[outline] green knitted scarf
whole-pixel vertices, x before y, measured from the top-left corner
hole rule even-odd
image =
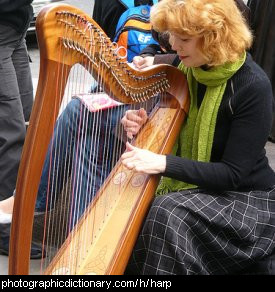
[[[230,63],[220,66],[213,67],[207,71],[199,67],[195,68],[187,68],[181,63],[178,68],[183,71],[187,78],[190,96],[190,106],[188,116],[181,130],[178,138],[172,150],[172,154],[182,157],[203,162],[209,162],[210,160],[218,110],[226,87],[227,81],[229,79],[236,73],[243,64],[246,58],[246,54],[244,53],[243,57],[235,63]],[[197,186],[166,177],[162,177],[156,193],[158,195],[162,195],[170,192],[193,188],[196,188]],[[200,108],[197,107],[197,94],[198,82],[202,84],[206,85],[206,91]]]

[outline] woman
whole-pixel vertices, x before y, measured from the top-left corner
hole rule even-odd
[[[275,183],[274,173],[268,166],[264,152],[264,147],[270,123],[270,85],[265,75],[249,56],[245,58],[245,50],[251,44],[251,36],[235,6],[230,2],[225,6],[223,1],[216,1],[211,8],[216,9],[219,3],[222,8],[223,14],[220,21],[209,16],[209,6],[203,6],[204,1],[193,1],[194,7],[206,9],[204,20],[210,22],[207,28],[196,33],[190,30],[176,31],[168,27],[161,28],[156,22],[157,16],[153,16],[155,28],[161,31],[170,31],[172,48],[176,51],[185,65],[191,68],[187,74],[191,84],[193,71],[198,79],[202,73],[208,77],[203,83],[211,82],[212,75],[223,76],[221,83],[206,89],[207,85],[198,83],[198,103],[203,110],[206,101],[210,113],[214,112],[214,119],[209,119],[207,110],[202,113],[206,124],[198,123],[202,132],[199,142],[208,146],[207,151],[200,148],[200,155],[207,156],[203,162],[184,153],[190,148],[178,147],[186,158],[171,156],[162,156],[143,150],[135,148],[128,144],[128,153],[123,156],[124,162],[127,167],[148,173],[161,173],[166,176],[175,178],[200,186],[186,191],[176,192],[186,188],[185,184],[178,186],[177,182],[164,179],[159,192],[179,187],[174,193],[157,198],[152,207],[140,238],[146,238],[146,245],[138,255],[139,243],[133,257],[140,263],[134,271],[147,274],[162,273],[184,274],[199,273],[231,273],[242,269],[269,253],[274,247],[274,242],[267,236],[273,236],[273,228],[266,236],[265,251],[258,251],[256,246],[262,243],[256,241],[251,259],[245,259],[254,238],[249,237],[249,228],[265,225],[264,220],[270,216],[259,216],[263,221],[259,222],[255,219],[255,209],[259,207],[259,214],[262,215],[261,198],[266,202],[269,195],[274,197],[274,192],[268,192]],[[155,209],[160,219],[165,219],[167,214],[171,214],[175,220],[164,223],[168,231],[176,229],[176,215],[168,211],[168,205],[181,215],[183,224],[190,224],[190,231],[197,243],[192,241],[181,227],[179,235],[173,233],[167,234],[162,238],[162,234],[154,241],[148,228]],[[137,115],[135,111],[128,111],[122,122],[129,136],[136,134],[141,125],[146,121],[146,112],[140,110]],[[163,267],[148,269],[144,267],[153,266],[152,262],[146,262],[144,256],[151,260],[155,252],[147,241],[153,241],[153,247],[160,246],[164,238],[166,242],[164,248],[172,251],[172,255],[167,252],[167,256],[163,255],[155,261],[166,262]],[[187,125],[193,125],[196,114],[196,89],[189,85],[192,92],[192,102]],[[190,2],[176,1],[162,1],[167,5],[173,7],[184,15],[184,8],[190,6]],[[217,41],[205,42],[206,46],[201,50],[203,35],[210,38],[209,25]],[[225,245],[221,251],[215,246],[211,245],[212,237],[219,239],[217,246]],[[227,19],[228,9],[237,20],[234,25]],[[222,100],[220,105],[210,110],[214,103],[208,97],[216,96],[215,102]],[[237,267],[227,268],[234,253]],[[204,213],[208,205],[216,211],[217,215]],[[193,227],[191,214],[197,214],[194,219],[202,219]],[[237,220],[240,213],[246,214],[244,222]],[[219,271],[215,267],[221,263],[225,266],[225,270]],[[149,165],[139,158],[140,154],[145,155],[145,162],[149,158]],[[198,245],[199,240],[206,241],[207,247]],[[188,262],[193,261],[192,268],[184,269]],[[133,259],[129,265],[129,270],[136,267]],[[197,24],[202,13],[198,13],[197,18],[192,17]],[[189,137],[192,133],[192,126],[186,129]],[[240,229],[242,225],[246,227],[234,234],[235,228]],[[187,242],[185,247],[174,243]],[[203,126],[210,129],[206,136]],[[163,225],[157,221],[153,224],[158,227]],[[274,224],[271,213],[269,225]],[[207,257],[197,260],[203,253]],[[225,235],[219,233],[219,230],[226,231]],[[226,239],[232,235],[233,242]],[[244,241],[240,240],[240,236],[246,237]],[[226,52],[231,43],[230,53]],[[181,202],[174,205],[175,199]],[[232,219],[226,215],[232,213]],[[208,245],[211,252],[207,254]],[[202,52],[210,52],[208,56]],[[182,146],[180,138],[178,146]],[[250,195],[247,190],[254,191]],[[245,201],[248,197],[250,205]],[[270,208],[274,208],[270,200]],[[158,13],[162,10],[157,6]],[[227,35],[223,32],[228,28]],[[177,35],[187,37],[182,39]],[[182,257],[187,261],[182,263]],[[168,259],[173,263],[168,265]],[[185,53],[180,50],[183,46]],[[181,169],[182,161],[185,166]],[[240,256],[236,247],[241,251]],[[234,36],[230,33],[234,29]],[[223,66],[227,61],[231,63]],[[257,91],[261,89],[261,96]],[[207,143],[208,137],[211,143]],[[185,214],[189,216],[187,221]],[[171,247],[177,246],[176,250]],[[260,239],[261,235],[256,234]],[[242,266],[238,262],[243,262]],[[159,213],[160,208],[163,212]]]
[[[264,148],[270,130],[272,118],[272,92],[270,83],[265,73],[246,53],[252,42],[251,32],[233,0],[163,0],[153,9],[151,19],[154,29],[161,32],[166,31],[170,32],[170,44],[180,57],[181,63],[179,67],[187,76],[191,102],[189,113],[171,155],[161,155],[126,144],[128,151],[122,155],[123,164],[130,169],[149,174],[161,174],[163,177],[157,191],[158,196],[154,200],[148,214],[129,263],[127,273],[152,274],[227,274],[240,273],[259,260],[272,253],[275,246],[275,174],[268,164]],[[121,121],[129,137],[135,136],[147,117],[141,118],[135,110],[127,112]]]

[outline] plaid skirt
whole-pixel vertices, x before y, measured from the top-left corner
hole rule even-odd
[[[125,274],[164,275],[215,275],[240,273],[258,261],[272,253],[275,247],[275,187],[269,191],[261,191],[241,192],[233,191],[216,194],[197,189],[171,193],[155,198],[146,219],[127,267]]]

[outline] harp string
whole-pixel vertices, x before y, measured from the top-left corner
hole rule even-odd
[[[55,165],[56,162],[57,163],[55,159],[50,159],[50,169],[48,179],[48,193],[47,198],[51,199],[50,200],[50,206],[52,207],[55,203],[57,195],[56,193],[53,193],[53,190],[57,190],[58,178],[60,174],[58,172],[59,168],[60,167]],[[50,233],[50,229],[52,229],[53,224],[51,224],[52,217],[50,212],[48,216],[48,224],[47,222],[48,227],[46,241],[45,238],[45,231],[44,234],[44,242],[47,241],[46,245],[47,245],[48,249],[47,253],[50,254],[49,249],[52,245],[51,243],[55,241],[55,239],[49,235]],[[55,149],[54,154],[51,149],[52,154],[53,155],[50,155],[55,157],[59,156],[61,149],[60,151],[61,146],[54,145],[54,144],[58,144],[56,139],[56,141],[53,142],[51,147],[55,146],[54,149]],[[61,78],[57,78],[56,82],[65,82],[63,76],[64,70],[68,70],[63,66],[59,66],[59,72],[63,72],[58,74],[59,77],[61,74]],[[55,176],[55,180],[52,182],[50,178],[50,174],[52,169],[57,169],[57,175]],[[59,127],[57,127],[56,132],[57,139],[61,136],[58,133],[58,131],[62,132],[64,130]],[[61,97],[61,93],[57,93],[56,96],[57,96],[56,103],[58,104],[59,101]],[[47,199],[47,204],[46,209],[48,209],[48,207],[49,203]],[[61,109],[60,111],[61,113],[64,107],[61,106]],[[50,189],[50,185],[51,187],[51,195],[49,195]],[[62,105],[67,102],[63,100]],[[56,88],[60,88],[62,87],[58,85]],[[68,89],[69,93],[71,90],[69,87]],[[64,53],[63,56],[60,60],[63,58],[64,60]],[[62,65],[65,62],[61,62]],[[54,165],[52,168],[52,164],[55,164]],[[65,167],[64,171],[67,168]],[[66,176],[66,174],[63,175]],[[51,161],[53,160],[54,162]]]
[[[75,160],[75,155],[78,155],[74,151],[75,145],[71,142],[77,140],[75,136],[76,134],[71,131],[70,126],[66,129],[62,128],[64,125],[66,128],[66,124],[60,123],[59,131],[62,136],[63,131],[67,131],[67,141],[63,141],[64,145],[63,146],[60,138],[60,142],[61,152],[65,151],[65,157],[68,158],[68,163],[66,158],[65,161],[68,166],[64,168],[65,173],[63,178],[61,174],[60,178],[56,180],[56,185],[60,182],[60,179],[63,184],[62,189],[62,198],[64,198],[64,206],[69,209],[66,213],[67,217],[64,224],[65,228],[63,236],[65,237],[69,234],[71,218],[71,205],[74,199],[74,187],[72,183],[73,171]],[[68,103],[71,96],[78,90],[77,86],[78,84],[77,82],[79,74],[77,64],[72,68],[69,76],[70,80],[67,86],[67,94],[65,94],[65,101],[61,111],[63,111]],[[82,111],[81,110],[78,114],[73,116],[73,124],[77,124],[77,121],[81,119]],[[72,192],[72,196],[71,197],[67,195],[67,189],[64,188],[66,184]],[[62,243],[64,239],[61,236],[55,246],[59,247]],[[63,216],[65,216],[64,212],[60,210],[59,217],[59,222],[61,221]],[[59,196],[60,191],[57,185],[55,189],[58,193],[55,195]],[[69,34],[70,27],[67,26],[66,33]],[[59,165],[65,162],[61,161],[57,157]],[[62,58],[65,58],[65,49],[63,49],[64,54]],[[67,149],[67,145],[70,145],[71,149]],[[58,170],[59,169],[62,165],[58,166]],[[69,21],[68,17],[67,15],[67,21]],[[63,206],[61,201],[60,205]]]
[[[46,211],[50,211],[46,212],[47,218],[45,218],[45,224],[47,227],[47,235],[45,239],[47,249],[47,253],[49,256],[52,252],[53,247],[55,243],[55,240],[53,232],[54,219],[52,209],[55,210],[55,203],[57,199],[58,193],[57,195],[58,190],[57,190],[59,183],[59,178],[62,177],[62,171],[59,170],[59,160],[55,158],[60,156],[62,151],[61,140],[61,136],[59,133],[65,130],[60,127],[63,125],[58,125],[55,130],[55,134],[56,140],[52,141],[51,148],[50,168],[48,175],[48,190],[47,197],[50,201],[50,207],[47,203]],[[67,70],[62,64],[64,64],[64,60],[65,56],[64,48],[59,44],[60,49],[62,53],[60,65],[62,74],[60,76],[58,73],[58,77],[56,81],[60,83],[56,88],[61,88],[61,83],[66,81],[63,81],[64,71]],[[65,99],[61,102],[60,112],[62,112],[64,107],[64,103],[66,103]],[[59,92],[56,100],[62,98],[61,92]],[[52,171],[56,173],[55,174],[52,179],[51,175]],[[67,33],[67,26],[65,32],[65,37]],[[70,88],[66,88],[66,90],[70,91]],[[63,173],[64,177],[67,175]],[[60,232],[57,230],[57,234]],[[63,171],[65,171],[66,167],[65,168]]]
[[[91,194],[93,186],[92,181],[90,184],[90,174],[91,172],[91,177],[93,177],[94,168],[92,166],[92,157],[91,157],[93,149],[90,148],[89,156],[88,161],[88,174],[87,179],[86,192],[87,194]],[[93,128],[92,133],[94,133],[95,122],[93,125],[87,123],[87,128]],[[95,138],[93,134],[92,134],[90,138],[91,138],[91,144],[90,142],[91,147],[94,143],[93,142]],[[89,198],[86,198],[85,203],[85,209],[90,200]],[[94,31],[90,29],[90,32],[93,36]],[[95,48],[95,44],[90,48]],[[87,237],[88,232],[87,234],[87,229],[85,233]],[[94,50],[92,53],[92,56],[94,56]],[[87,110],[87,115],[89,115],[88,111]],[[87,248],[85,246],[83,250]],[[94,37],[90,38],[93,39],[93,38]],[[91,65],[90,62],[89,65]],[[92,69],[93,71],[93,66]]]
[[[69,142],[73,140],[73,132],[70,131],[70,128],[64,129],[63,126],[67,127],[61,123],[59,126],[59,131],[62,136],[63,131],[67,131],[67,141],[63,141],[65,148],[65,157],[69,158],[64,160],[65,166],[63,171],[64,173],[62,178],[62,173],[60,174],[60,178],[56,180],[56,185],[55,189],[57,193],[55,194],[58,198],[59,189],[58,188],[59,180],[61,180],[63,193],[64,194],[65,184],[70,183],[69,178],[71,174],[70,169],[72,168],[74,157],[70,157],[74,150],[72,148],[74,147],[73,143]],[[66,87],[67,92],[65,95],[65,100],[63,106],[61,110],[63,111],[65,107],[69,100],[69,98],[73,93],[76,89],[78,72],[73,69],[72,74],[71,82],[69,82],[69,86]],[[63,236],[68,233],[69,228],[68,225],[70,221],[69,217],[71,212],[67,212],[66,224],[62,226],[66,226]],[[63,201],[60,205],[68,206],[69,209],[70,200],[68,196],[64,195],[62,196]],[[62,152],[64,151],[64,147],[60,138],[59,146]],[[64,216],[63,212],[59,212],[59,222],[61,222],[63,216]],[[56,245],[59,246],[62,242],[62,237],[60,237]],[[65,38],[69,32],[70,28],[66,26]],[[62,63],[64,64],[65,58],[65,50],[63,47],[63,59],[64,59]],[[74,114],[73,119],[73,123],[76,123],[77,118]],[[59,164],[64,162],[58,159]],[[62,170],[61,166],[58,166],[58,169]],[[68,149],[67,145],[70,145],[70,148]],[[69,21],[68,17],[67,15],[67,21]],[[62,76],[61,81],[62,83],[63,78]],[[58,154],[57,158],[60,156]],[[55,203],[57,200],[55,198]],[[59,235],[59,232],[56,233]],[[80,111],[80,115],[82,114]],[[69,69],[64,69],[67,70]],[[67,181],[68,178],[68,183]]]
[[[86,209],[91,202],[94,195],[94,189],[98,187],[92,179],[98,174],[97,172],[101,173],[101,177],[99,177],[100,185],[104,185],[104,182],[109,172],[115,165],[123,149],[123,144],[120,139],[113,140],[111,136],[112,122],[115,114],[114,110],[110,109],[91,114],[84,106],[80,106],[78,113],[73,115],[71,122],[79,129],[74,133],[68,128],[63,128],[62,122],[57,126],[55,130],[56,139],[52,142],[52,155],[50,166],[50,172],[57,170],[53,179],[49,173],[48,184],[48,189],[47,210],[54,208],[57,200],[61,200],[61,205],[69,206],[69,211],[67,217],[63,214],[58,214],[58,220],[53,218],[54,212],[47,214],[48,219],[47,228],[47,232],[44,232],[45,244],[49,249],[46,254],[51,254],[56,247],[52,248],[54,246],[60,247],[66,236],[71,237],[69,261],[59,263],[60,270],[70,262],[69,270],[73,271],[78,261],[75,252],[77,250],[80,258],[84,258],[88,247],[83,245],[80,249],[78,245],[84,242],[91,245],[97,233],[99,227],[95,225],[97,215],[101,216],[103,214],[97,214],[97,208],[85,223],[84,232],[81,233],[81,237],[77,238],[73,236],[76,231],[73,227],[78,220],[83,214],[83,209]],[[69,101],[66,96],[72,96],[72,95],[85,92],[83,82],[87,77],[88,71],[93,72],[94,67],[92,61],[85,65],[89,68],[86,72],[78,68],[73,68],[70,75],[72,82],[67,86],[65,95],[60,112],[64,110],[65,106]],[[103,58],[107,50],[105,36],[91,27],[87,28],[89,32],[89,41],[94,42],[90,47],[89,55],[92,56],[91,59],[95,59],[95,46],[100,47],[98,54],[99,58]],[[104,196],[104,213],[101,220],[107,220],[110,208],[114,205],[120,196],[120,192],[114,193],[110,192]],[[98,84],[96,94],[100,94],[101,90],[105,91],[105,83],[103,82],[104,68],[104,63],[99,61],[96,80]],[[67,67],[60,65],[59,82],[61,83],[65,81]],[[86,160],[87,149],[85,149],[85,144],[91,147],[96,144],[98,155],[91,155],[95,149],[89,148],[88,166],[84,164]],[[58,194],[60,180],[62,184],[63,193],[66,188],[71,189],[71,196],[63,195]],[[68,56],[65,54],[66,48],[60,44],[62,48],[62,64],[66,64],[64,60]],[[115,109],[120,117],[125,109],[124,105]],[[64,150],[67,160],[60,162],[59,158]],[[98,141],[104,136],[104,142],[102,148],[97,145]],[[118,51],[116,46],[112,43],[112,50],[115,55]],[[122,135],[122,126],[117,129],[118,136]],[[143,106],[148,113],[151,109],[146,105]],[[83,39],[81,46],[86,47],[85,43],[87,40]],[[69,30],[72,28],[66,26],[66,32],[70,35]],[[97,158],[105,157],[104,161],[98,161]],[[106,127],[103,128],[102,121],[106,121]],[[61,91],[57,100],[61,100],[62,96]],[[61,135],[65,133],[66,138],[65,142]],[[64,178],[70,178],[68,185]],[[86,175],[88,184],[84,184],[84,178],[86,181]],[[85,169],[88,169],[88,173],[84,173]],[[64,229],[64,222],[68,222]],[[98,33],[97,39],[93,36]],[[124,56],[115,56],[122,59]],[[92,123],[90,118],[92,114],[93,118]],[[64,164],[63,169],[59,163]],[[55,235],[54,229],[58,229]],[[145,140],[146,136],[139,141]],[[86,140],[90,138],[90,143]],[[74,144],[69,141],[74,140]],[[46,260],[50,263],[50,258]],[[57,88],[62,87],[58,84]],[[128,106],[131,110],[132,105]],[[66,39],[66,33],[63,37]],[[91,131],[88,136],[88,131]]]
[[[85,145],[87,145],[87,132],[90,125],[89,126],[88,117],[89,114],[87,109],[85,109],[85,123],[86,127],[84,133],[85,133],[84,144]],[[84,201],[85,208],[84,206],[85,210],[87,205],[90,198],[87,196],[90,196],[90,193],[87,187],[88,186],[89,178],[87,180],[87,185],[86,187],[84,186],[86,188],[85,192],[87,195],[85,199],[84,197],[85,203]],[[88,160],[88,175],[90,171],[90,164]],[[84,158],[83,156],[83,160],[82,164],[84,165]],[[84,245],[83,250],[87,248]],[[82,184],[80,181],[80,186],[82,186]],[[92,70],[94,69],[90,68],[88,69]],[[88,66],[90,67],[90,62]],[[83,175],[81,177],[83,180]],[[85,155],[85,151],[84,149],[84,153]],[[82,192],[81,190],[80,192]],[[91,152],[91,149],[90,150]]]
[[[79,182],[79,176],[81,181],[81,171],[77,171],[74,171],[74,177],[72,177],[73,181],[72,188],[73,192],[78,192],[79,187],[78,185],[74,186]],[[86,110],[83,111],[81,107],[80,116],[78,119],[80,121],[87,121],[88,119],[87,120],[88,111]],[[58,189],[56,185],[58,184],[58,171],[55,179],[54,182],[51,182],[51,191]],[[50,235],[49,235],[51,232],[49,227],[48,226],[47,246],[52,246],[51,242],[55,242],[55,239],[50,239]],[[60,154],[60,146],[55,145],[54,150],[55,148],[55,153],[51,156],[58,157]],[[104,157],[106,152],[108,157],[109,146],[107,141],[105,141],[104,145],[108,145],[103,148],[103,155]],[[77,143],[83,144],[80,140],[84,140],[84,141],[83,145],[87,144],[85,143],[86,137],[81,136],[81,137],[78,135]],[[61,126],[56,128],[56,136],[59,137],[59,135],[58,131],[62,133],[65,129],[62,129],[62,123]],[[56,199],[57,194],[52,195],[51,193],[50,198],[53,202],[50,203],[50,205],[54,205],[54,203]],[[77,161],[72,165],[78,165],[78,170],[80,167],[81,163],[77,162],[78,158],[77,156],[72,159]],[[97,115],[98,119],[98,122],[94,124],[98,124],[102,119],[102,112],[101,112]],[[83,157],[80,150],[76,149],[76,156],[77,155],[79,154],[80,158]],[[80,198],[73,198],[72,201],[75,202],[80,202]],[[94,138],[91,139],[96,141],[96,137],[101,134],[97,133],[99,134],[95,134]],[[56,168],[55,164],[56,163],[54,160],[53,165],[54,163],[53,169],[57,168],[57,170],[59,169],[58,165]],[[72,220],[72,211],[70,214],[70,223]],[[102,127],[98,125],[94,128],[99,129]],[[102,180],[101,178],[101,182],[106,175],[107,174],[104,174]],[[64,174],[65,178],[67,176],[68,178],[68,174]],[[85,198],[86,201],[90,201],[90,199]],[[62,214],[59,219],[60,222],[62,218]],[[79,90],[71,90],[76,92]],[[97,160],[95,163],[96,167],[97,165]],[[102,168],[104,169],[105,167],[103,164]],[[65,170],[70,168],[65,167]],[[95,171],[95,166],[93,170],[92,172]],[[109,116],[109,110],[107,110],[108,114]],[[77,148],[80,145],[78,144],[77,144]],[[100,69],[99,71],[99,77],[100,75]],[[80,180],[80,186],[82,185]],[[77,209],[76,205],[74,209]],[[49,226],[52,224],[48,223]],[[76,74],[78,77],[78,72]],[[75,179],[77,174],[77,179]],[[80,117],[83,115],[83,118]],[[93,174],[90,176],[93,177]],[[48,217],[51,219],[51,216]],[[82,77],[79,79],[83,79]],[[84,128],[84,132],[86,132],[85,130]],[[57,139],[56,142],[58,144]],[[49,244],[49,240],[51,241]],[[78,79],[78,78],[79,77],[75,78]],[[77,81],[76,84],[78,84]],[[108,205],[108,203],[105,204]],[[78,215],[75,216],[78,217]],[[70,226],[69,229],[71,229]],[[62,68],[61,71],[63,70]],[[62,77],[61,80],[63,79]]]
[[[96,130],[96,132],[92,131],[95,135],[92,134],[90,146],[88,164],[89,164],[88,169],[88,173],[86,191],[90,181],[90,183],[91,187],[89,191],[85,193],[89,194],[89,199],[87,196],[85,199],[85,210],[91,201],[94,196],[94,182],[89,179],[93,178],[96,172],[97,160],[96,162],[95,156],[95,154],[93,158],[91,157],[93,152],[97,150],[97,147],[96,142],[100,136],[101,134],[99,131],[101,128],[99,124],[101,120],[101,116],[102,114],[100,111],[94,115],[96,117],[96,121],[94,122],[94,126]],[[84,227],[85,231],[85,232],[81,234],[82,238],[79,240],[82,242],[86,242],[85,239],[91,231],[89,230],[88,229],[88,225],[86,221],[86,226]],[[85,257],[85,253],[88,247],[86,246],[85,246],[79,250],[80,255],[80,259]],[[98,89],[101,85],[100,81],[98,79],[98,88],[97,86]],[[92,149],[92,145],[96,145],[96,149]],[[96,90],[98,91],[94,93],[97,94],[99,90],[99,89]],[[101,70],[99,67],[99,75]],[[81,201],[84,198],[80,198]]]
[[[76,156],[76,160],[74,164],[75,168],[72,179],[73,181],[72,188],[73,192],[72,199],[72,204],[71,208],[70,217],[69,230],[71,230],[72,236],[74,231],[73,227],[79,218],[82,213],[83,208],[82,203],[88,200],[87,198],[90,194],[83,195],[83,190],[81,189],[82,185],[83,173],[83,164],[84,162],[86,149],[84,149],[86,142],[87,137],[86,135],[87,131],[88,111],[81,106],[81,112],[79,120],[79,129],[77,135],[78,136],[77,141]],[[72,245],[72,250],[78,245],[76,240]],[[72,264],[75,262],[71,260]],[[80,92],[84,92],[82,89]]]
[[[48,195],[50,191],[50,185],[51,187],[50,180],[51,178],[49,174],[51,173],[49,171],[48,178],[47,192],[46,201],[46,211],[45,215],[44,224],[43,242],[42,246],[44,247],[45,245],[46,249],[46,254],[49,254],[49,247],[48,249],[49,243],[48,245],[49,238],[48,233],[49,235],[49,229],[47,226],[47,219],[51,220],[50,219],[50,217],[47,211],[49,206],[49,203],[51,206],[53,197]],[[58,82],[63,78],[57,78],[56,81],[56,96],[58,100],[59,95],[60,95],[58,91],[57,93],[58,88],[60,88]],[[62,73],[63,68],[60,69],[60,66],[58,66],[58,71],[57,75],[60,76],[60,70]],[[49,162],[49,168],[51,171],[52,167],[52,159],[50,159]],[[52,147],[54,142],[52,141],[51,151],[51,155],[55,155],[53,153],[53,147]],[[57,102],[55,102],[55,106],[54,111],[55,113],[57,110]],[[59,46],[59,55],[61,59],[61,46]],[[43,263],[44,261],[42,259],[41,266],[41,270],[43,267]]]

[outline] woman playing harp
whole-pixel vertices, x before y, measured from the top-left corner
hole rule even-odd
[[[240,245],[244,242],[239,238],[249,231],[242,229],[235,233],[235,224],[241,224],[242,218],[249,229],[249,224],[263,224],[256,221],[250,222],[249,217],[254,215],[255,206],[264,198],[275,196],[271,188],[274,183],[274,173],[269,167],[262,153],[266,139],[263,127],[268,128],[270,123],[266,118],[270,114],[271,102],[268,82],[262,72],[249,57],[244,58],[245,50],[250,44],[250,34],[238,35],[239,39],[228,33],[225,39],[221,38],[219,45],[230,41],[232,53],[225,56],[221,53],[225,46],[217,47],[214,39],[204,51],[200,42],[206,39],[206,31],[193,31],[186,28],[178,31],[172,25],[162,28],[171,32],[171,44],[182,58],[182,70],[186,70],[183,65],[193,69],[186,73],[191,81],[193,72],[198,83],[198,103],[196,99],[196,88],[190,87],[192,100],[190,114],[188,118],[191,124],[184,129],[188,134],[186,140],[193,135],[193,122],[197,124],[204,136],[200,139],[196,134],[194,139],[202,141],[198,144],[205,146],[205,140],[212,136],[213,146],[208,151],[194,148],[194,155],[200,154],[207,157],[203,160],[184,154],[185,158],[175,156],[161,156],[128,144],[128,152],[123,157],[125,166],[146,173],[161,173],[166,176],[190,183],[188,191],[183,191],[187,185],[163,179],[158,191],[163,194],[175,186],[181,191],[158,197],[154,202],[145,223],[127,272],[131,274],[131,268],[139,268],[133,273],[156,274],[166,273],[183,274],[233,273],[245,268],[262,257],[264,254],[255,254],[245,261],[242,257],[243,266],[237,262],[241,255],[234,259],[237,267],[229,263],[231,269],[226,265],[236,249],[235,243],[244,257],[243,248],[254,252],[258,241]],[[207,100],[208,84],[201,84],[200,74],[205,73],[209,78],[204,82],[211,81],[212,74],[225,77],[222,81],[223,89],[217,95],[219,84],[215,85],[211,92],[219,101],[213,118],[208,117],[207,111],[202,109]],[[125,116],[123,124],[130,137],[137,132],[142,123],[137,123],[136,111],[130,111]],[[260,86],[264,88],[265,105],[259,98],[258,91],[251,82],[244,86],[241,74],[248,74],[251,78],[262,75],[264,80],[258,80]],[[222,23],[225,29],[233,25],[229,18],[220,23],[215,21],[207,14],[204,20],[210,20],[212,34],[222,36],[216,26]],[[230,0],[229,6],[218,11],[228,12],[229,7],[238,21],[238,31],[249,32]],[[174,10],[184,14],[184,10],[189,8],[190,1],[164,1],[162,5],[176,5]],[[207,11],[212,7],[214,12],[217,4],[225,4],[221,0],[212,5],[206,1],[196,1],[195,8]],[[259,111],[265,111],[265,117],[252,123],[255,119],[246,107],[254,97],[257,104],[250,108],[257,116]],[[270,231],[270,239],[267,238],[265,254],[270,254],[275,245]],[[162,11],[161,6],[157,6],[153,21],[156,28],[162,30],[157,21],[158,13]],[[153,258],[157,251],[153,249],[163,243],[163,253],[159,259]],[[244,87],[248,95],[250,90],[254,91],[248,100],[241,99],[240,92]],[[192,245],[192,238],[208,242],[206,246]],[[157,228],[151,231],[158,236],[151,235],[150,223],[155,213],[157,216],[153,226]],[[251,142],[250,130],[257,132],[257,141]],[[217,245],[226,242],[231,249],[217,249]],[[217,211],[216,216],[205,212],[207,206]],[[196,102],[199,106],[199,113],[207,118],[196,118]],[[246,205],[247,211],[241,219],[236,217]],[[172,231],[176,227],[172,224],[179,224],[179,233],[174,237]],[[274,226],[274,217],[267,215],[268,219],[263,216],[262,220],[269,220]],[[158,231],[158,227],[167,225],[166,232]],[[253,146],[252,152],[247,153],[245,146]],[[206,251],[206,256],[199,262],[200,254]],[[233,237],[233,244],[227,237],[226,231]],[[266,181],[258,179],[263,171]],[[246,199],[251,197],[257,198],[248,204]],[[222,271],[215,268],[221,263],[224,267]],[[218,238],[211,246],[211,236]],[[182,151],[177,151],[178,156],[187,150],[181,147]],[[185,227],[190,231],[191,240],[187,235]],[[180,138],[176,146],[182,146],[182,139]],[[213,101],[208,101],[208,106],[213,108]],[[189,215],[178,223],[176,219]],[[244,123],[248,124],[245,130],[240,126]],[[178,253],[173,252],[172,246],[177,247]],[[212,129],[203,134],[210,124]],[[212,47],[217,50],[209,50],[210,54],[204,54]],[[188,220],[197,220],[198,224],[192,223]],[[237,139],[238,145],[239,149],[234,148]],[[140,245],[144,238],[145,247]],[[191,21],[197,21],[193,14]],[[206,227],[211,224],[215,230]],[[253,186],[248,182],[248,180],[253,180]],[[190,20],[185,16],[180,19]],[[180,246],[175,245],[174,238]],[[175,218],[172,222],[167,218]],[[245,191],[246,186],[251,192]],[[172,18],[163,18],[171,21]],[[215,233],[221,230],[226,232]],[[213,256],[217,252],[218,257]],[[199,228],[204,227],[202,232]],[[187,134],[182,133],[181,137]]]

